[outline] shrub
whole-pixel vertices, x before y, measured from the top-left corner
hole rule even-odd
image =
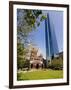
[[[24,65],[23,63],[23,68],[29,68],[30,64],[30,61],[29,60],[25,60]]]
[[[63,59],[62,58],[56,59],[58,58],[54,58],[51,62],[51,63],[52,64],[48,63],[48,68],[56,70],[62,70],[63,68]]]

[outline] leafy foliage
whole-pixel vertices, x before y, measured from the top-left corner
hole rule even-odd
[[[34,27],[34,29],[38,26],[39,26],[41,21],[42,21],[47,17],[43,15],[41,10],[34,10],[22,9],[18,9],[17,12],[17,26],[18,38],[22,40],[24,37],[24,41],[26,41],[26,39],[29,34],[29,31],[30,33],[33,29]]]
[[[49,68],[57,70],[63,69],[63,60],[60,56],[57,60],[57,58],[55,58],[51,61],[51,65],[49,62],[48,67]]]
[[[27,45],[29,42],[28,41],[29,33],[34,30],[37,26],[39,26],[41,21],[42,21],[47,17],[43,16],[43,15],[41,10],[35,10],[21,9],[17,9],[17,63],[18,69],[21,68],[21,69],[25,67],[28,67],[29,63],[30,62],[26,60],[27,55],[26,57],[26,55],[28,51],[28,49],[26,49]]]
[[[17,63],[18,69],[21,68],[22,69],[26,59],[26,51],[23,44],[18,43],[17,46]]]

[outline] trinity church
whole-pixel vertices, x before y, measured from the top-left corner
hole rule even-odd
[[[33,68],[37,68],[38,69],[39,68],[43,68],[43,57],[41,53],[38,55],[38,49],[34,47],[31,49],[30,58],[30,67]]]

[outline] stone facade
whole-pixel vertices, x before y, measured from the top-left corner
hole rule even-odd
[[[40,53],[38,56],[38,49],[37,48],[33,48],[31,49],[30,60],[30,67],[33,68],[37,68],[35,69],[42,68],[43,68],[43,57]]]

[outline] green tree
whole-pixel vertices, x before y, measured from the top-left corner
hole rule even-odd
[[[43,15],[42,10],[34,10],[22,9],[18,9],[17,12],[17,29],[18,39],[22,40],[23,38],[23,42],[27,43],[27,39],[26,39],[29,34],[29,32],[30,32],[35,29],[35,28],[40,25],[40,22],[44,20],[46,17],[47,16]],[[33,28],[34,28],[34,29],[33,29]]]
[[[19,43],[17,43],[17,63],[18,69],[21,68],[22,69],[25,62],[25,57],[26,59],[25,54],[26,56],[26,51],[23,44]]]
[[[63,60],[60,56],[57,60],[57,58],[55,58],[51,61],[51,65],[49,62],[48,64],[48,68],[55,69],[59,69],[57,70],[62,69],[63,69]]]
[[[26,55],[28,51],[28,49],[26,49],[28,43],[28,39],[29,33],[33,31],[34,30],[36,30],[36,27],[40,25],[40,22],[44,20],[46,17],[43,15],[41,10],[35,10],[21,9],[17,9],[17,63],[18,69],[21,68],[22,70],[23,67],[27,67],[27,66],[29,63],[30,62],[26,60],[27,55],[26,57]]]

